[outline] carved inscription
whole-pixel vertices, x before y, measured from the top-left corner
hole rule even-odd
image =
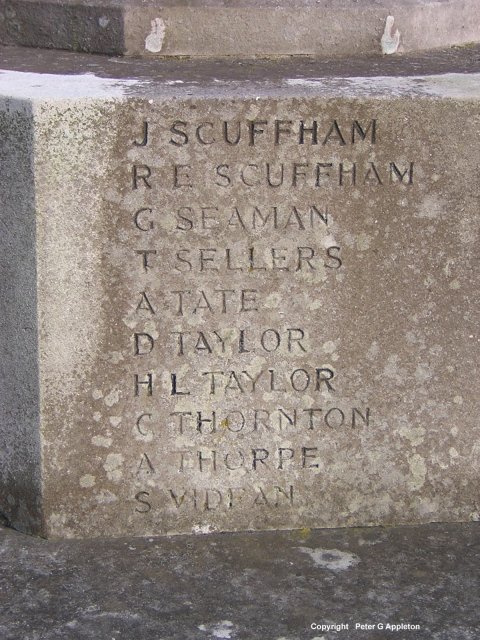
[[[138,285],[130,294],[129,311],[134,329],[125,333],[130,346],[132,372],[128,387],[136,410],[133,430],[142,447],[132,471],[133,508],[138,517],[161,510],[171,513],[234,512],[238,507],[275,511],[290,510],[303,503],[302,479],[324,471],[323,439],[334,434],[343,437],[369,429],[377,418],[368,398],[352,398],[332,334],[335,324],[325,299],[355,265],[346,256],[334,193],[344,189],[366,194],[375,189],[407,190],[416,182],[414,161],[392,158],[377,160],[376,150],[382,145],[382,122],[375,117],[231,120],[211,117],[199,120],[176,118],[163,122],[139,120],[130,137],[133,154],[127,170],[130,210],[130,258]]]

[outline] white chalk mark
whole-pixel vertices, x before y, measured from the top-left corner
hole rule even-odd
[[[197,525],[199,524],[192,526],[192,533],[200,535],[212,533],[216,531],[215,527],[212,526],[208,524],[204,525]]]
[[[151,32],[147,36],[145,40],[145,49],[152,53],[158,53],[162,50],[163,42],[165,37],[166,27],[165,22],[160,18],[156,18],[151,21]]]
[[[316,566],[320,568],[333,570],[334,571],[342,571],[350,568],[358,564],[360,561],[359,557],[354,554],[334,549],[326,549],[318,548],[314,549],[306,547],[298,547],[298,549],[307,554],[310,555]]]
[[[232,636],[232,634],[235,630],[235,626],[230,620],[224,620],[220,622],[213,624],[202,624],[198,626],[198,629],[205,632],[209,632],[211,638],[226,639],[230,639]]]
[[[394,17],[389,15],[386,20],[385,29],[381,39],[382,54],[387,55],[396,53],[399,47],[400,41],[400,33],[398,29],[393,33]]]

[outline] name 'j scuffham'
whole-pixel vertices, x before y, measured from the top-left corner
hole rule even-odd
[[[220,145],[234,146],[239,145],[254,146],[267,143],[275,145],[290,144],[327,146],[332,145],[346,146],[365,141],[373,145],[377,143],[377,120],[360,121],[356,119],[343,122],[336,119],[328,121],[316,120],[259,119],[240,121],[205,121],[193,123],[182,120],[176,120],[163,132],[162,141],[177,147],[194,144],[205,146]],[[144,121],[138,136],[134,141],[135,146],[147,146],[152,139],[158,137],[152,129],[148,122]]]

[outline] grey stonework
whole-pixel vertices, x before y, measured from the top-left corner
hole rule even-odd
[[[358,59],[349,67],[312,61],[160,64],[155,61],[124,61],[41,51],[33,62],[23,50],[4,49],[0,85],[2,120],[0,240],[4,313],[1,320],[1,349],[2,511],[16,528],[49,537],[130,536],[233,530],[382,525],[475,519],[478,514],[478,259],[479,65],[478,48],[393,60]]]
[[[478,24],[479,0],[443,0],[437,3],[426,0],[318,0],[212,0],[208,1],[174,0],[134,0],[127,2],[120,0],[0,0],[0,40],[2,44],[42,47],[118,55],[157,57],[184,56],[206,57],[312,55],[326,58],[424,50],[478,41],[480,33]],[[386,29],[388,16],[394,18],[393,29]]]
[[[41,540],[0,528],[0,588],[3,594],[0,632],[4,640],[128,640],[163,640],[283,640],[382,640],[389,638],[424,640],[476,640],[478,636],[478,578],[479,564],[478,523],[460,524],[449,523],[413,527],[221,534],[138,539],[126,538],[115,540]]]

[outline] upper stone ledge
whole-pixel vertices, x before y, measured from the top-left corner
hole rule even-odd
[[[325,58],[416,51],[480,41],[480,0],[349,0],[0,0],[0,44],[60,49],[115,55],[159,57],[178,56],[204,57],[313,55]]]

